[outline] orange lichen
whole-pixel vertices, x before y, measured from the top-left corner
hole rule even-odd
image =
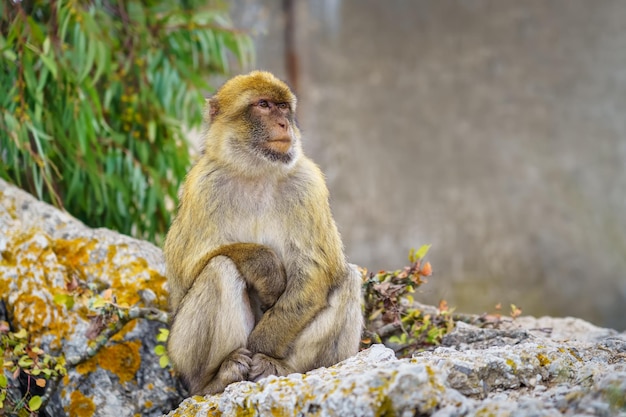
[[[167,279],[166,277],[151,269],[150,272],[149,283],[150,287],[155,293],[157,297],[157,307],[165,309],[169,308],[168,307],[168,298],[169,294],[166,289],[166,285]]]
[[[77,365],[76,369],[80,374],[84,374],[93,372],[100,367],[116,375],[122,384],[134,380],[136,374],[141,364],[141,359],[139,351],[142,343],[138,340],[118,343],[103,347],[95,356],[82,363]]]
[[[112,274],[111,287],[120,304],[134,305],[141,301],[139,291],[148,289],[154,292],[156,296],[155,305],[159,308],[167,308],[167,293],[165,289],[166,278],[150,267],[145,259],[141,258],[130,259],[123,263],[119,270]]]
[[[97,367],[97,361],[95,358],[91,358],[81,363],[76,366],[76,371],[81,374],[85,374],[90,373],[95,371]]]
[[[97,355],[98,362],[100,366],[118,376],[122,384],[133,380],[141,364],[141,357],[139,351],[142,343],[137,340],[120,343],[104,347]]]
[[[96,407],[92,399],[88,398],[78,390],[76,390],[71,393],[70,398],[69,410],[67,410],[70,417],[90,417],[94,415]]]
[[[74,321],[65,314],[62,307],[46,301],[40,297],[32,294],[24,293],[18,295],[17,299],[13,302],[14,315],[19,328],[25,328],[36,340],[45,334],[50,334],[55,336],[55,341],[50,345],[54,348],[60,347],[61,341],[67,337],[70,332],[70,326]]]
[[[5,266],[13,267],[16,266],[17,262],[15,257],[13,253],[9,250],[5,250],[0,252],[0,265]]]
[[[2,274],[0,272],[0,294],[8,294],[9,292],[9,281],[3,278]],[[0,256],[0,266],[2,266],[3,262],[4,256],[5,255]]]
[[[94,248],[97,242],[96,240],[89,240],[81,238],[71,239],[73,240],[58,239],[52,242],[53,250],[57,257],[59,263],[66,266],[71,270],[82,270],[89,262],[89,255]]]
[[[111,341],[123,341],[124,337],[136,327],[137,321],[138,320],[131,320],[131,321],[125,324],[120,331],[111,338]]]
[[[112,265],[114,264],[114,259],[117,254],[117,251],[118,245],[113,245],[109,245],[108,247],[107,254],[107,264]],[[123,246],[119,245],[119,247]],[[126,246],[127,245],[123,245],[124,246]]]

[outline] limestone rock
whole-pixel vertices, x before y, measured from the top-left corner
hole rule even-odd
[[[165,308],[167,294],[164,275],[164,264],[161,252],[156,246],[104,229],[90,229],[69,215],[37,200],[23,191],[0,180],[0,298],[6,306],[7,314],[15,331],[27,329],[33,343],[55,356],[62,354],[66,357],[81,356],[86,352],[88,340],[85,334],[89,324],[88,310],[77,303],[71,308],[54,303],[54,295],[66,293],[69,285],[92,289],[98,295],[111,288],[118,302],[149,307]],[[49,416],[80,415],[107,416],[159,415],[173,408],[180,400],[175,381],[168,370],[160,369],[158,357],[153,353],[158,329],[166,325],[144,320],[136,320],[131,322],[93,358],[73,369],[62,380],[46,411]]]
[[[535,336],[535,330],[519,328],[521,324],[536,325],[537,319],[529,318],[510,324],[503,329],[481,329],[460,322],[447,339],[459,343],[456,347],[442,347],[416,354],[410,359],[396,359],[392,350],[376,345],[335,366],[283,377],[270,377],[256,383],[244,382],[230,385],[221,395],[188,398],[175,410],[169,413],[168,417],[193,416],[302,416],[306,415],[354,417],[379,416],[384,415],[454,417],[478,415],[503,416],[626,416],[626,335],[600,328],[584,322],[575,322],[582,333],[570,334],[569,340],[551,336],[544,329]],[[570,319],[550,321],[558,329]],[[597,338],[587,340],[590,329]],[[491,341],[496,344],[491,346],[485,341]]]

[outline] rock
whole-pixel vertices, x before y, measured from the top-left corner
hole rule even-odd
[[[581,319],[569,317],[563,318],[544,317],[538,318],[530,316],[524,316],[512,321],[508,322],[505,327],[510,329],[517,328],[527,329],[532,333],[539,336],[545,335],[554,340],[564,341],[569,339],[583,341],[596,341],[618,335],[618,332],[612,329],[601,328]]]
[[[167,295],[162,254],[156,246],[104,229],[90,229],[69,215],[37,200],[23,191],[0,180],[0,295],[15,331],[22,329],[28,331],[31,342],[54,356],[63,354],[67,358],[84,355],[88,347],[86,333],[90,322],[87,309],[77,302],[72,308],[54,303],[55,295],[67,293],[68,286],[93,289],[96,295],[110,289],[117,298],[116,302],[165,309]],[[145,320],[135,320],[128,323],[94,358],[69,370],[46,409],[49,416],[79,415],[108,416],[159,415],[173,408],[181,399],[170,371],[160,368],[158,357],[153,353],[158,329],[167,326]]]
[[[502,329],[482,329],[459,322],[453,332],[444,339],[450,345],[416,354],[410,359],[396,359],[392,350],[378,344],[335,366],[283,377],[270,377],[256,383],[246,382],[231,385],[221,395],[189,398],[167,416],[257,416],[276,415],[357,416],[361,417],[381,415],[455,417],[475,415],[506,416],[626,416],[626,335],[570,319],[550,319],[549,324],[555,326],[552,334],[546,332],[547,319],[527,318],[504,325]],[[562,327],[573,323],[582,333],[565,332]]]

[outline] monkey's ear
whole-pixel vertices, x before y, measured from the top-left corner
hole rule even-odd
[[[217,98],[213,97],[209,99],[208,98],[209,112],[209,116],[211,122],[219,112],[219,104]]]

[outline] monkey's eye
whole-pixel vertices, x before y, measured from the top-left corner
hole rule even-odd
[[[260,107],[267,108],[269,107],[269,104],[267,100],[259,100],[260,101],[256,104]]]
[[[277,107],[280,109],[288,109],[289,107],[287,103],[283,102],[281,103],[277,103]]]

